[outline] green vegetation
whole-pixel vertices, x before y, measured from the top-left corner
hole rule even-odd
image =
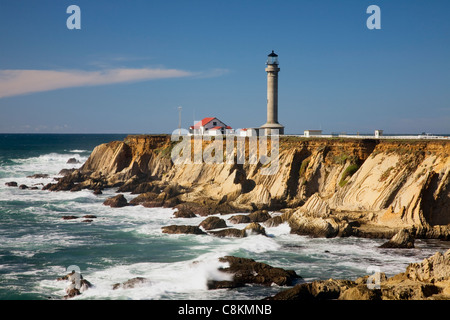
[[[347,178],[349,178],[359,169],[359,165],[356,164],[352,164],[348,166],[342,175],[342,177],[339,183],[340,188],[341,187],[344,187],[347,183],[348,182]]]
[[[308,157],[304,159],[301,164],[299,171],[299,177],[303,177],[305,174],[307,168],[311,159],[311,157]]]
[[[170,158],[173,147],[179,142],[177,141],[168,141],[170,142],[166,145],[155,149],[155,152],[165,158]]]
[[[358,160],[357,156],[353,155],[343,154],[339,155],[337,155],[333,157],[333,162],[337,164],[343,165],[348,161],[350,161],[350,163],[355,164]]]

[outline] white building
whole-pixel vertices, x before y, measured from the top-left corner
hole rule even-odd
[[[383,135],[383,130],[375,130],[375,134],[374,132],[375,138],[378,138]]]
[[[232,128],[220,120],[214,117],[207,117],[200,121],[199,121],[189,128],[190,134],[201,135],[211,135],[230,134],[234,132]]]
[[[304,136],[306,137],[321,136],[322,134],[322,130],[305,130],[304,132]]]

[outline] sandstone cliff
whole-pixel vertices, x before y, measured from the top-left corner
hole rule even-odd
[[[201,203],[205,205],[227,206],[229,211],[253,211],[259,209],[284,210],[283,220],[290,222],[293,232],[331,236],[343,236],[352,235],[390,237],[403,228],[414,226],[418,237],[449,239],[450,207],[450,141],[398,141],[343,139],[309,139],[280,136],[279,163],[278,169],[274,175],[263,175],[262,170],[267,166],[260,163],[227,164],[223,163],[174,164],[171,159],[171,152],[176,143],[170,140],[170,136],[160,135],[140,135],[98,146],[80,169],[63,178],[55,185],[45,187],[51,190],[101,189],[111,187],[120,187],[122,191],[133,191],[137,193],[160,191],[169,186],[171,191],[159,196],[160,203],[172,204],[185,203]],[[207,149],[208,143],[203,142],[202,150]]]

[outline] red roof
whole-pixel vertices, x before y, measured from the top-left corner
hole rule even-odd
[[[214,119],[217,119],[214,117],[207,117],[202,120],[196,123],[193,127],[193,128],[197,128],[196,129],[206,125],[208,123]]]
[[[190,126],[190,129],[199,129],[199,128],[204,126],[213,120],[215,119],[219,120],[215,117],[207,117],[202,120],[197,122],[194,126]],[[214,129],[216,130],[224,128],[223,126],[217,126],[213,128],[210,129]],[[227,129],[233,129],[229,126],[224,127]]]

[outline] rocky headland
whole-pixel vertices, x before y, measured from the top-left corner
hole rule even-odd
[[[169,207],[178,208],[179,214],[193,214],[203,216],[219,213],[248,213],[260,210],[280,211],[284,214],[274,223],[289,222],[293,233],[322,237],[348,236],[390,238],[403,229],[412,229],[414,238],[431,238],[450,240],[450,142],[444,141],[401,140],[397,141],[348,139],[309,139],[280,136],[279,169],[272,175],[262,175],[263,164],[207,163],[175,165],[171,159],[171,152],[176,143],[167,135],[137,135],[128,137],[123,141],[116,141],[97,146],[89,158],[80,169],[69,172],[56,183],[48,184],[43,188],[54,191],[90,189],[98,193],[104,188],[118,187],[118,192],[129,192],[140,195],[130,203],[126,203],[121,196],[109,203],[113,205],[141,205],[149,207]],[[208,149],[208,142],[203,141],[203,150]]]
[[[105,205],[116,207],[135,205],[176,208],[174,217],[205,217],[205,222],[198,226],[168,226],[161,228],[164,233],[191,233],[201,235],[243,237],[250,233],[265,234],[263,226],[275,226],[281,223],[288,223],[292,233],[317,237],[366,237],[387,239],[383,247],[414,248],[414,238],[450,240],[450,141],[348,139],[310,139],[280,136],[278,166],[274,174],[266,175],[261,173],[266,166],[260,163],[193,163],[173,164],[170,154],[176,145],[168,135],[132,135],[121,141],[116,141],[97,146],[88,159],[79,169],[66,172],[57,182],[46,185],[43,189],[53,191],[75,191],[89,189],[98,194],[106,188],[118,188],[118,195],[105,201]],[[405,274],[388,279],[383,276],[381,289],[368,291],[361,286],[368,279],[350,280],[331,280],[298,285],[272,299],[289,299],[297,297],[315,297],[319,287],[328,292],[326,296],[335,299],[353,298],[358,299],[424,299],[430,297],[448,297],[448,272],[446,280],[414,276],[411,267]],[[236,213],[228,221],[218,218],[206,220],[211,215]],[[120,194],[126,192],[139,195],[129,202]],[[247,228],[237,229],[229,226],[236,223],[247,223]],[[211,144],[203,140],[201,151],[207,150]],[[427,268],[425,262],[416,268]],[[197,151],[192,147],[192,160]],[[449,251],[442,258],[448,260]],[[274,210],[280,214],[270,215]],[[227,286],[231,284],[210,284]]]

